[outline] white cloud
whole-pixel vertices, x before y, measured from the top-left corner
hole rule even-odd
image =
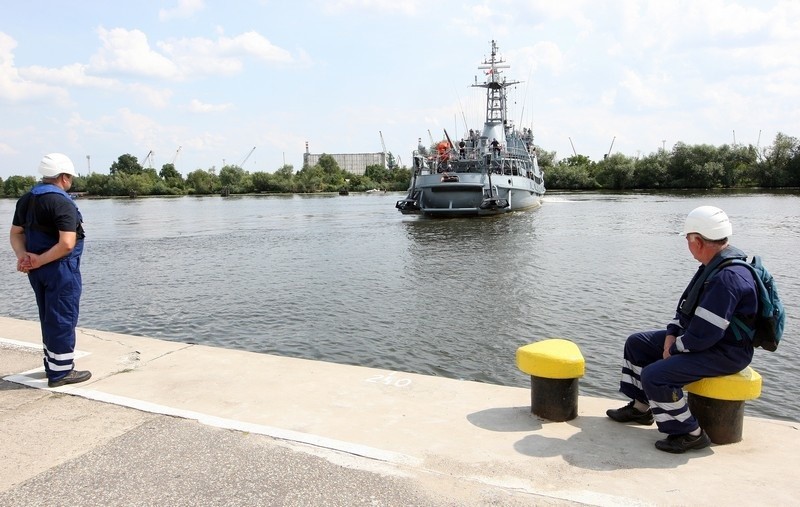
[[[172,39],[158,43],[158,47],[176,63],[183,77],[209,75],[232,75],[241,72],[244,67],[244,58],[249,56],[270,63],[291,63],[295,60],[288,51],[272,44],[269,40],[256,32],[250,31],[234,37],[228,37],[221,35],[215,40],[197,37],[193,38]]]
[[[243,70],[243,63],[241,59],[221,54],[218,44],[208,38],[191,38],[175,39],[159,42],[158,47],[174,61],[184,75],[189,76],[220,75],[233,75]]]
[[[656,75],[643,76],[632,69],[625,69],[622,73],[621,80],[619,84],[628,94],[633,100],[639,108],[645,108],[649,109],[666,107],[669,103],[662,89],[666,81],[664,77]]]
[[[552,42],[547,41],[537,43],[533,46],[520,49],[510,54],[507,59],[509,62],[513,62],[519,78],[525,78],[521,73],[523,69],[532,69],[538,73],[546,70],[555,75],[561,74],[565,69],[565,57],[559,46]]]
[[[220,112],[228,110],[234,106],[230,103],[218,104],[210,104],[204,103],[196,99],[191,100],[188,108],[191,112],[200,113],[216,112]]]
[[[173,95],[172,91],[168,89],[159,89],[140,83],[132,83],[124,86],[124,89],[137,96],[147,104],[157,108],[164,108],[168,106],[170,100]]]
[[[267,62],[290,63],[292,60],[291,54],[287,51],[274,45],[267,39],[256,32],[250,31],[237,36],[233,38],[221,37],[218,42],[220,50],[226,54],[235,54],[252,56]]]
[[[13,50],[17,47],[17,42],[11,37],[0,31],[0,99],[13,103],[20,102],[44,102],[65,105],[69,102],[69,96],[66,90],[59,86],[51,86],[26,79],[15,65]]]
[[[172,19],[179,19],[188,18],[205,8],[204,1],[202,0],[178,0],[178,5],[171,9],[159,9],[159,21],[168,21]]]
[[[88,66],[76,63],[58,68],[50,68],[38,66],[31,66],[20,70],[21,75],[30,80],[42,83],[55,84],[60,84],[66,86],[101,88],[109,89],[114,88],[117,84],[116,80],[109,78],[105,78],[88,75],[86,72]]]
[[[167,105],[172,95],[171,91],[167,89],[159,89],[140,83],[134,83],[126,84],[117,79],[93,76],[86,73],[88,66],[78,63],[58,68],[50,68],[35,66],[19,69],[20,75],[32,82],[47,84],[57,84],[69,87],[88,88],[118,92],[126,92],[139,97],[146,103],[152,106],[161,108]]]
[[[123,28],[118,28],[107,30],[101,27],[97,31],[104,46],[96,54],[91,57],[89,66],[90,72],[102,74],[137,75],[169,79],[175,79],[181,77],[178,68],[171,60],[151,49],[145,33],[139,30],[127,30]]]
[[[123,135],[129,139],[136,145],[140,147],[149,149],[158,143],[163,132],[164,128],[161,124],[150,117],[142,114],[131,111],[129,108],[122,108],[117,111],[116,120],[117,126]]]

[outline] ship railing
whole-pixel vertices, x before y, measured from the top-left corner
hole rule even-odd
[[[511,158],[526,159],[530,159],[530,152],[526,149],[516,146],[509,146],[506,151]]]

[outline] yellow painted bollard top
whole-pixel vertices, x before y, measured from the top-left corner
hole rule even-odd
[[[719,400],[736,401],[741,401],[755,399],[760,396],[762,381],[761,375],[750,367],[746,367],[745,369],[735,374],[718,377],[705,378],[687,385],[685,388],[688,392],[705,397]]]
[[[533,343],[518,348],[516,354],[517,367],[523,372],[536,377],[554,379],[570,379],[582,377],[585,372],[585,361],[577,345],[569,340],[554,338]]]

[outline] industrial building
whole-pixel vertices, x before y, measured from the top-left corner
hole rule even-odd
[[[313,154],[309,152],[308,142],[303,157],[303,167],[317,165],[322,155],[327,155],[333,158],[341,169],[355,175],[364,175],[367,167],[373,165],[379,165],[385,168],[387,163],[386,153],[360,153],[338,154],[331,153],[317,154]]]

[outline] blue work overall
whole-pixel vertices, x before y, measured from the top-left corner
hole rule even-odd
[[[64,377],[74,368],[75,330],[78,320],[82,281],[80,271],[80,259],[83,248],[83,238],[78,238],[74,248],[67,256],[32,270],[28,274],[37,302],[44,348],[44,366],[49,381],[56,381]],[[58,232],[55,227],[37,223],[35,208],[37,197],[49,193],[57,193],[63,195],[76,209],[79,225],[83,220],[70,196],[62,189],[54,185],[43,184],[34,187],[31,191],[32,196],[28,204],[25,228],[26,250],[39,255],[48,250],[58,243]]]

